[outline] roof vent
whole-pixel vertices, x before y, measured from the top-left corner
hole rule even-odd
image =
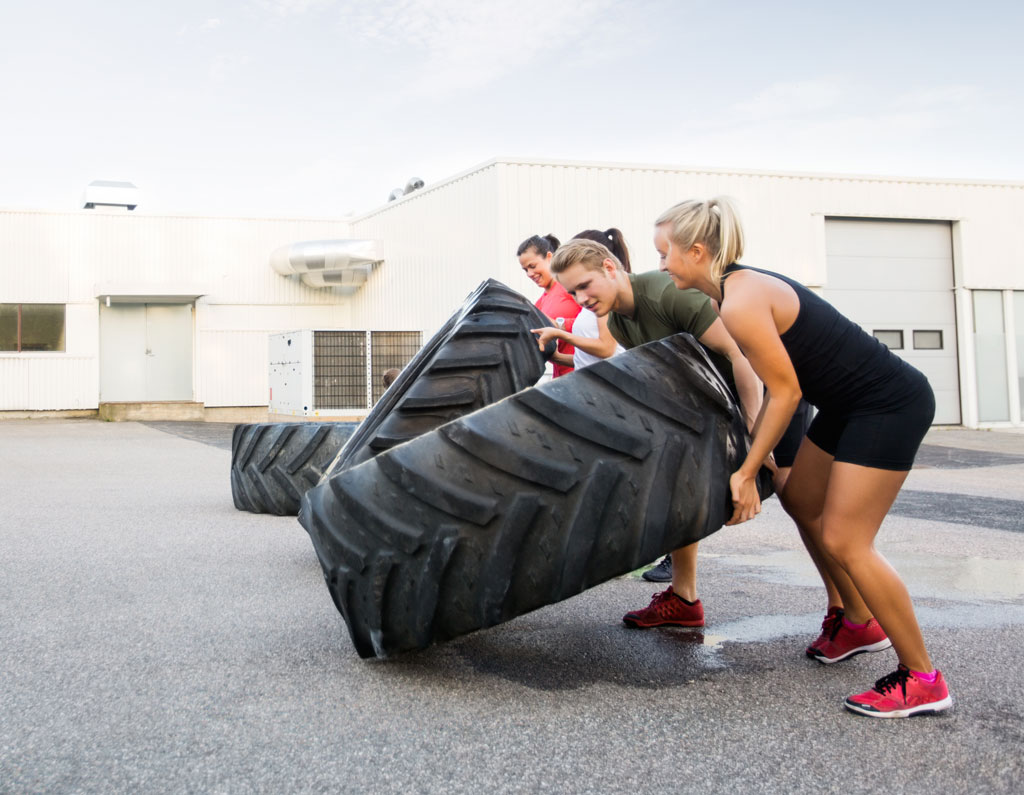
[[[388,202],[393,201],[416,190],[423,188],[425,184],[423,180],[417,177],[411,177],[404,188],[396,188],[392,190],[388,197]]]
[[[94,209],[98,207],[123,208],[130,211],[135,209],[138,203],[139,190],[135,185],[129,182],[97,180],[90,183],[85,189],[81,205],[85,209]]]

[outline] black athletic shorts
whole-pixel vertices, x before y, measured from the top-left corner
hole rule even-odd
[[[823,410],[816,415],[807,433],[807,437],[822,450],[834,457],[835,461],[894,471],[910,471],[917,451],[934,418],[935,404],[934,393],[925,381],[924,388],[918,391],[914,399],[904,405],[887,412],[851,415]]]
[[[813,408],[802,398],[795,412],[781,439],[773,450],[773,456],[777,467],[791,467],[801,443],[808,430],[813,418]]]

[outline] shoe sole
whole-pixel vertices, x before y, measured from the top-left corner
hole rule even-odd
[[[948,696],[939,701],[902,710],[895,710],[888,712],[879,712],[847,700],[843,701],[846,709],[857,714],[873,718],[905,718],[919,716],[934,715],[949,709],[952,705],[952,698]]]
[[[696,627],[704,627],[706,623],[702,620],[698,621],[665,621],[654,623],[644,623],[623,617],[623,623],[628,627],[638,629],[654,628],[661,626],[673,626],[693,628]]]
[[[855,648],[838,657],[828,658],[816,651],[806,650],[805,653],[808,657],[823,664],[833,664],[845,660],[862,653],[871,653],[885,650],[892,646],[891,640],[887,639],[865,646]]]
[[[671,582],[671,576],[666,577],[654,576],[648,576],[648,572],[646,572],[641,575],[644,580],[651,582],[660,583],[664,583]]]

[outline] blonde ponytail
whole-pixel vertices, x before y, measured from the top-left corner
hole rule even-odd
[[[711,276],[716,282],[720,279],[726,267],[742,258],[744,242],[741,224],[733,203],[726,197],[716,197],[705,201],[689,200],[675,205],[661,214],[655,222],[655,226],[670,225],[668,236],[673,245],[685,251],[698,242],[706,247],[712,257]]]

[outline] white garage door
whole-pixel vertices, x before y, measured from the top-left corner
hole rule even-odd
[[[824,295],[838,310],[885,343],[895,353],[928,376],[936,397],[935,424],[957,424],[961,422],[954,297],[951,228],[949,223],[937,222],[826,219],[827,279]]]

